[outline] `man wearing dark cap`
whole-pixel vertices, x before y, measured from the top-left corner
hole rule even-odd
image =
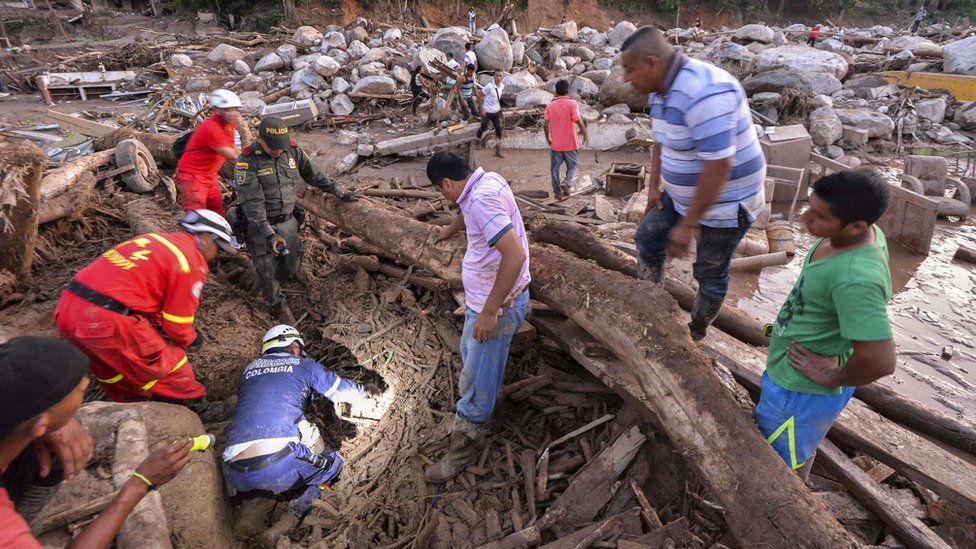
[[[0,345],[0,472],[0,547],[16,549],[40,549],[40,545],[32,534],[28,523],[42,507],[30,498],[31,489],[38,484],[56,486],[60,479],[49,478],[38,450],[54,435],[73,425],[87,438],[87,432],[72,418],[81,404],[89,381],[87,377],[88,361],[85,355],[61,339],[23,336]],[[137,467],[135,473],[121,488],[118,494],[90,525],[71,541],[68,547],[89,549],[108,547],[128,515],[146,494],[175,477],[188,463],[192,440],[187,438],[158,449]],[[79,471],[91,457],[91,442],[89,437],[87,453],[75,459]],[[65,463],[65,478],[69,463]]]
[[[271,117],[261,120],[257,141],[244,149],[237,162],[235,177],[242,209],[247,222],[246,246],[250,251],[263,294],[272,314],[280,322],[291,325],[295,324],[295,319],[286,302],[276,276],[277,268],[282,268],[286,277],[297,277],[303,253],[303,246],[299,236],[299,223],[294,214],[296,209],[296,188],[299,178],[324,192],[335,195],[344,202],[354,201],[356,197],[353,192],[342,192],[334,181],[327,176],[291,138],[288,126],[280,118]]]

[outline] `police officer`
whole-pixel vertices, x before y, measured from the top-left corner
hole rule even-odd
[[[286,302],[276,278],[276,271],[280,267],[288,278],[297,277],[303,253],[303,247],[299,235],[299,224],[294,215],[296,207],[296,186],[299,176],[308,184],[335,195],[345,202],[357,200],[354,192],[341,192],[336,183],[315,166],[308,156],[290,137],[288,128],[282,119],[270,117],[261,120],[257,141],[244,149],[238,159],[235,176],[242,210],[247,222],[246,244],[251,253],[254,266],[260,282],[263,294],[272,314],[282,323],[295,324],[295,319]]]

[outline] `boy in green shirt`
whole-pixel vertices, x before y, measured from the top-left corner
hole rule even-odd
[[[887,184],[879,174],[871,170],[848,170],[823,177],[814,184],[809,207],[800,218],[805,228],[819,239],[810,250],[797,281],[777,317],[770,342],[766,373],[762,376],[760,401],[756,409],[756,417],[760,430],[783,459],[806,480],[818,446],[853,394],[855,386],[868,384],[894,372],[896,363],[893,340],[886,305],[892,294],[886,239],[881,230],[872,224],[885,212],[888,202]]]

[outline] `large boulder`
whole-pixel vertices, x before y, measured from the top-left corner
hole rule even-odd
[[[809,116],[808,126],[808,130],[815,144],[819,146],[828,146],[840,140],[843,135],[843,125],[840,119],[832,109],[828,107],[821,107],[811,112]]]
[[[566,41],[576,41],[578,37],[578,29],[576,21],[568,21],[565,23],[559,24],[551,29],[551,34],[558,39]]]
[[[959,125],[960,129],[967,130],[976,130],[976,101],[972,101],[964,104],[955,111],[953,119],[954,122]]]
[[[389,28],[384,34],[382,40],[383,44],[389,44],[398,41],[402,39],[402,31],[397,28]]]
[[[324,54],[332,58],[341,65],[345,65],[351,62],[352,59],[348,52],[344,49],[335,48],[331,48]]]
[[[213,84],[209,78],[200,76],[189,77],[184,85],[184,91],[188,93],[201,92],[207,92],[212,90]]]
[[[933,124],[942,122],[945,117],[947,103],[945,99],[941,97],[926,99],[918,101],[914,104],[915,112],[920,119],[926,120]]]
[[[517,41],[512,43],[513,61],[513,65],[523,65],[526,47],[525,42]]]
[[[887,47],[892,49],[907,50],[916,55],[929,53],[937,55],[942,52],[942,47],[925,38],[919,36],[905,35],[894,38],[888,43]]]
[[[298,55],[296,46],[292,44],[283,44],[276,49],[275,52],[284,62],[286,67],[290,67],[293,61]]]
[[[348,47],[346,51],[352,60],[358,60],[364,56],[370,50],[363,42],[359,41],[353,41]]]
[[[323,38],[323,34],[313,27],[309,26],[300,26],[295,32],[292,38],[293,42],[305,47],[311,47],[320,45]]]
[[[385,64],[388,56],[387,50],[383,48],[370,48],[358,61],[360,65],[377,62]]]
[[[834,111],[845,126],[852,126],[856,128],[866,130],[869,138],[886,138],[890,136],[895,129],[895,125],[892,119],[884,114],[869,110],[859,109],[834,109]]]
[[[329,105],[331,113],[338,116],[348,116],[354,111],[354,105],[348,95],[343,93],[335,96],[329,101]]]
[[[277,71],[282,69],[285,67],[285,63],[281,56],[274,52],[270,52],[261,58],[254,66],[253,70],[257,73],[267,71]]]
[[[599,98],[601,103],[605,105],[612,105],[620,103],[626,103],[633,110],[640,111],[648,108],[648,95],[636,92],[631,85],[623,81],[623,67],[618,65],[612,68],[608,77],[600,87]]]
[[[251,73],[251,69],[245,61],[242,60],[238,60],[233,63],[233,69],[237,74],[242,75],[247,75]]]
[[[971,36],[967,38],[953,42],[943,47],[943,67],[945,72],[949,73],[965,75],[976,75],[976,36]]]
[[[785,68],[797,73],[814,72],[826,72],[832,74],[841,81],[847,74],[849,65],[845,58],[836,53],[813,49],[804,46],[794,45],[765,49],[756,57],[756,68],[761,72]]]
[[[176,53],[171,56],[169,61],[171,66],[179,68],[187,68],[193,66],[193,61],[188,55],[184,54]]]
[[[398,65],[393,67],[392,72],[391,70],[393,78],[405,86],[409,85],[412,78],[411,72],[402,66]]]
[[[742,79],[750,74],[756,56],[744,47],[734,42],[726,41],[714,48],[706,55],[705,60],[719,67],[724,69],[737,78]]]
[[[339,63],[330,57],[323,55],[315,60],[312,65],[312,67],[317,73],[326,78],[331,78],[337,74],[340,71],[341,67]]]
[[[447,60],[445,53],[442,51],[431,47],[419,46],[414,53],[412,61],[412,67],[422,66],[430,68],[430,64],[435,58],[446,64]]]
[[[600,95],[600,87],[589,79],[581,76],[565,76],[563,77],[550,79],[543,88],[550,93],[555,93],[555,88],[558,81],[563,80],[570,80],[569,94],[582,99],[594,99]]]
[[[352,45],[352,43],[357,41],[360,42],[365,43],[369,40],[369,35],[365,28],[361,26],[357,26],[345,32],[345,37],[347,45]]]
[[[598,58],[593,61],[593,70],[609,70],[613,67],[614,63],[612,58]]]
[[[465,50],[465,44],[470,40],[470,34],[467,29],[460,27],[453,26],[441,28],[429,38],[428,45],[445,53],[452,53],[454,57],[459,63],[463,61]]]
[[[538,89],[526,89],[517,94],[515,101],[516,108],[530,107],[540,105],[548,105],[554,98],[553,94],[547,91]]]
[[[616,48],[620,48],[623,43],[637,28],[634,24],[628,21],[621,21],[615,25],[613,29],[608,33],[607,38],[609,45]],[[593,43],[591,40],[591,46]]]
[[[579,57],[583,61],[588,62],[592,62],[596,58],[596,54],[590,49],[585,46],[581,45],[577,45],[570,48],[570,53],[574,56]]]
[[[477,56],[479,70],[502,70],[507,71],[511,69],[513,65],[513,55],[512,46],[507,32],[503,29],[499,27],[487,32],[480,42],[475,48],[475,52]]]
[[[742,84],[745,91],[750,96],[757,93],[768,92],[780,93],[785,89],[789,88],[798,90],[809,95],[813,93],[809,83],[802,78],[799,74],[786,70],[774,70],[776,71],[763,72],[756,74],[745,80]]]
[[[542,87],[542,82],[533,74],[525,70],[506,75],[503,80],[504,90],[504,95],[516,96],[525,90],[532,89],[536,89]]]
[[[317,91],[325,86],[325,79],[313,68],[309,67],[298,70],[292,75],[291,85],[292,93],[297,93],[304,90]]]
[[[771,43],[774,38],[774,33],[773,29],[767,26],[759,24],[748,24],[739,28],[734,35],[736,40],[742,42],[754,42]]]
[[[581,76],[589,79],[599,86],[603,84],[610,75],[610,70],[591,70],[591,71],[582,72]]]
[[[210,62],[232,64],[236,61],[245,59],[247,57],[247,53],[243,50],[234,46],[221,43],[208,53],[207,58]]]
[[[391,94],[395,92],[397,88],[396,82],[393,78],[386,76],[367,76],[360,79],[355,85],[353,89],[353,93],[377,94]]]
[[[830,95],[842,89],[843,85],[834,75],[823,72],[807,72],[799,75],[810,87],[814,95]]]
[[[332,80],[331,88],[334,93],[338,95],[346,94],[352,89],[352,85],[348,81],[341,77],[337,77]]]
[[[329,31],[323,36],[322,43],[322,50],[326,51],[333,48],[345,48],[347,44],[345,37],[342,32],[334,31]]]

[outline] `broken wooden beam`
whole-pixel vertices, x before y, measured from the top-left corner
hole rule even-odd
[[[707,357],[698,350],[688,334],[674,328],[685,324],[673,299],[659,287],[600,267],[553,248],[530,245],[532,295],[571,318],[619,357],[618,367],[599,376],[602,380],[631,375],[637,381],[620,387],[620,394],[659,418],[664,431],[724,511],[724,519],[740,546],[788,546],[799,538],[816,547],[854,547],[856,542],[786,466],[761,436],[748,414],[744,414],[730,397]],[[455,284],[460,281],[460,267],[466,246],[460,235],[438,242],[438,229],[366,200],[345,204],[316,190],[306,189],[298,202],[311,214],[317,215],[395,256],[401,263],[416,265]],[[614,311],[613,322],[608,322],[607,311]]]
[[[56,198],[64,194],[76,185],[83,173],[88,173],[113,161],[115,156],[115,149],[109,149],[90,154],[71,161],[49,172],[42,178],[40,191],[42,203]]]
[[[583,258],[594,261],[602,267],[623,273],[633,277],[637,277],[637,260],[605,243],[583,227],[575,223],[549,220],[530,223],[533,239],[559,246]],[[768,345],[769,338],[763,335],[763,328],[761,323],[730,303],[725,303],[712,325],[751,345],[762,346]],[[691,311],[697,292],[693,288],[666,275],[664,287],[676,300],[683,309]]]
[[[39,209],[39,223],[43,224],[63,218],[74,218],[82,214],[87,207],[93,190],[97,182],[95,175],[90,170],[81,173],[74,185],[64,193],[50,200],[42,202]]]
[[[950,546],[917,518],[904,509],[884,490],[828,439],[818,446],[818,464],[822,465],[833,477],[839,481],[866,507],[875,513],[898,537],[909,549],[949,549]]]
[[[445,130],[405,136],[387,140],[376,143],[374,152],[378,156],[397,155],[411,155],[423,152],[431,152],[451,146],[477,140],[477,133],[480,126],[476,124],[469,124],[454,133]]]

